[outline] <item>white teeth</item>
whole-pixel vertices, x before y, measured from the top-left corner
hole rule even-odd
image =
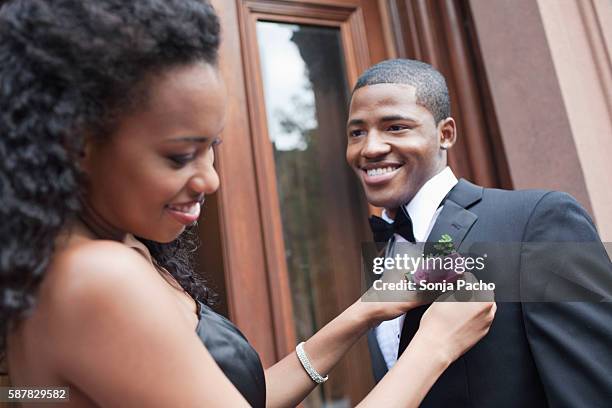
[[[190,206],[189,210],[189,214],[194,215],[199,212],[199,207],[200,207],[199,203],[195,203],[194,205]]]
[[[370,176],[375,176],[384,174],[392,172],[396,170],[396,168],[390,167],[385,167],[387,168],[382,168],[368,169],[367,171],[367,175]]]
[[[198,202],[189,205],[177,206],[168,206],[173,210],[174,210],[189,214],[194,215],[198,213],[200,209],[200,204]]]

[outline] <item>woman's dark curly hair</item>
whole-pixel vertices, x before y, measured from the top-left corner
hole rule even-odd
[[[54,250],[54,241],[66,222],[82,211],[78,196],[85,180],[77,164],[85,133],[102,138],[111,133],[119,117],[132,109],[145,97],[148,78],[169,68],[201,61],[216,65],[220,30],[217,16],[208,1],[198,0],[12,0],[0,7],[0,354],[5,351],[6,335],[11,324],[31,310],[35,302],[35,295]],[[210,299],[209,291],[193,272],[191,256],[196,244],[193,232],[188,231],[171,243],[164,244],[143,240],[158,264],[166,268],[190,295],[204,303]]]

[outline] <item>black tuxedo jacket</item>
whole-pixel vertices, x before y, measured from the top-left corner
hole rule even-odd
[[[473,272],[477,278],[496,282],[497,313],[488,334],[470,350],[451,365],[436,382],[422,402],[422,407],[600,407],[612,407],[612,290],[610,286],[612,271],[610,260],[586,211],[569,194],[546,191],[511,191],[483,188],[461,179],[449,194],[429,237],[434,242],[443,234],[450,234],[459,253],[470,252],[481,243],[496,243],[488,250],[494,252],[497,244],[497,261],[481,272]],[[422,306],[407,313],[402,334],[400,350],[408,343],[418,328],[420,319],[427,306]],[[368,336],[375,380],[379,380],[388,372],[373,330]],[[539,243],[569,243],[588,242],[589,250],[583,250],[579,244],[572,244],[573,254],[563,257],[556,248],[539,247]],[[543,300],[564,300],[563,293],[578,294],[581,300],[588,298],[588,302],[552,302]],[[530,296],[534,301],[517,302]],[[410,377],[405,381],[409,389]],[[413,367],[416,374],[420,367]]]

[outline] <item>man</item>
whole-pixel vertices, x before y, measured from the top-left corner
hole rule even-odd
[[[513,302],[498,302],[498,312],[489,333],[472,349],[451,365],[434,385],[422,403],[422,407],[599,407],[608,406],[612,400],[612,311],[610,281],[612,275],[609,259],[587,212],[569,194],[546,191],[507,191],[479,187],[465,180],[458,180],[447,165],[447,152],[457,140],[456,124],[451,116],[448,92],[443,76],[428,64],[412,60],[388,60],[371,67],[359,79],[353,91],[347,127],[347,160],[361,182],[369,203],[382,208],[390,246],[403,242],[437,242],[442,235],[450,235],[457,252],[477,247],[477,243],[502,243],[502,248],[485,271],[472,273],[498,283],[497,295]],[[416,331],[425,305],[374,329],[369,336],[372,363],[377,382],[391,368]],[[562,252],[547,244],[552,242],[589,244],[587,250],[575,250],[575,257],[553,264],[541,261],[546,257],[551,260]],[[392,226],[400,219],[403,226],[411,226],[413,230],[404,233]],[[558,302],[566,299],[575,301],[577,293],[590,302]],[[538,302],[517,302],[529,298]]]

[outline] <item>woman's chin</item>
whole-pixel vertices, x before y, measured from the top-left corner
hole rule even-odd
[[[162,244],[166,244],[171,242],[175,240],[185,231],[185,226],[177,228],[177,227],[163,231],[158,231],[150,234],[142,235],[136,235],[139,237],[147,240],[156,242]]]
[[[186,228],[185,227],[181,227],[179,231],[173,231],[175,232],[169,234],[159,241],[157,242],[164,243],[169,243],[175,240],[184,232]]]

